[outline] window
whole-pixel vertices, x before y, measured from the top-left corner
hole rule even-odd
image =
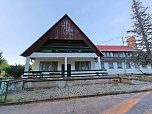
[[[106,52],[107,56],[110,56],[110,52]]]
[[[125,53],[126,57],[130,57],[131,55],[131,53],[129,52],[127,52]]]
[[[104,52],[104,56],[107,56],[107,52]]]
[[[131,69],[131,65],[130,62],[126,62],[126,67],[127,69]]]
[[[105,69],[104,62],[101,62],[101,69]]]
[[[124,56],[123,52],[119,52],[119,57],[123,57]]]
[[[110,52],[110,56],[114,56],[114,53],[112,52]]]
[[[117,57],[118,57],[118,52],[114,52],[114,56]]]
[[[40,66],[39,67],[40,71],[57,71],[57,68],[58,64],[57,66],[58,62],[40,62]]]
[[[142,65],[142,68],[145,69],[147,68],[147,65]]]
[[[79,61],[75,62],[75,70],[91,70],[91,63],[88,61]]]
[[[114,69],[114,67],[113,62],[109,62],[108,65],[109,63],[109,69]]]
[[[106,52],[102,52],[104,56],[106,56]]]
[[[122,69],[122,62],[117,62],[117,65],[118,69]]]

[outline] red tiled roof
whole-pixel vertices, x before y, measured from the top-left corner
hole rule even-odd
[[[135,51],[127,46],[109,46],[111,45],[103,46],[97,45],[96,48],[97,46],[98,50],[103,51]]]

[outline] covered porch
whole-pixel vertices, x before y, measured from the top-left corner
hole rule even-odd
[[[105,71],[105,69],[101,69],[101,62],[100,57],[93,53],[33,53],[33,54],[27,57],[26,58],[25,68],[24,73],[25,71],[24,76],[27,75],[31,76],[29,75],[32,73],[39,74],[41,77],[43,74],[43,77],[47,76],[56,77],[66,77],[77,76],[81,74],[81,76],[86,76],[83,74],[86,74],[93,73],[93,74],[98,72],[99,73]],[[32,59],[34,59],[34,64],[33,71],[29,71],[30,61]]]

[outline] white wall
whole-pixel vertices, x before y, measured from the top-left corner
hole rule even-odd
[[[147,66],[147,68],[144,68],[140,66],[141,71],[137,68],[134,67],[136,66],[131,66],[131,68],[129,69],[125,68],[126,66],[124,62],[122,62],[122,69],[118,69],[117,66],[117,62],[113,62],[114,66],[114,69],[109,69],[109,67],[108,62],[104,62],[105,68],[106,70],[107,68],[107,72],[110,74],[126,74],[124,73],[128,74],[132,73],[137,74],[142,74],[142,72],[145,73],[152,73],[152,69],[150,65]]]
[[[117,62],[113,62],[114,66],[114,69],[109,69],[109,67],[108,62],[104,62],[105,68],[109,74],[125,74],[125,73],[129,74],[131,73],[140,74],[143,72],[146,73],[152,73],[152,70],[151,65],[148,65],[147,68],[144,68],[140,66],[140,69],[143,71],[141,72],[139,69],[135,68],[135,66],[131,66],[131,69],[123,68],[126,66],[124,62],[122,62],[122,67],[123,67],[122,69],[118,69],[117,66]],[[68,58],[68,64],[71,64],[71,70],[75,70],[75,61],[90,61],[91,63],[91,70],[99,69],[98,68],[98,63],[97,61],[95,62],[94,58]],[[58,61],[58,70],[59,70],[63,69],[61,67],[63,63],[64,65],[64,58],[36,58],[35,61],[34,65],[34,69],[32,69],[38,71],[39,69],[39,65],[40,61]]]
[[[32,70],[38,71],[39,69],[39,65],[41,61],[57,61],[58,63],[58,70],[61,70],[62,69],[61,65],[62,66],[63,63],[64,65],[64,58],[36,58],[34,64],[34,69]],[[98,69],[98,65],[96,68],[95,64],[95,60],[92,58],[68,58],[68,64],[71,64],[71,70],[75,70],[75,61],[90,61],[91,63],[91,70],[93,70]]]

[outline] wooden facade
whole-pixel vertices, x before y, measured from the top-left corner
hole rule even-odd
[[[74,52],[79,53],[84,52],[88,53],[87,52],[91,53],[90,52],[96,53],[95,54],[100,57],[104,55],[96,48],[96,47],[91,41],[80,29],[69,17],[68,15],[65,15],[52,27],[41,37],[31,46],[24,52],[20,55],[26,57],[30,55],[34,52],[47,52],[52,53],[50,52],[57,53],[65,53]]]

